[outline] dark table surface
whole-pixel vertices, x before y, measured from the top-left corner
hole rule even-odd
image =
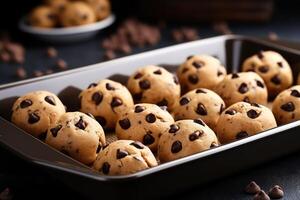
[[[291,155],[240,173],[232,176],[215,181],[204,186],[203,185],[180,194],[176,194],[169,199],[214,199],[218,200],[223,199],[252,199],[252,196],[246,195],[243,192],[244,187],[249,181],[254,180],[261,185],[264,190],[268,190],[272,185],[277,184],[281,185],[284,189],[285,195],[284,199],[300,199],[300,152]],[[17,158],[10,153],[3,149],[0,149],[0,193],[4,188],[9,187],[12,191],[15,199],[59,199],[63,197],[71,199],[83,199],[78,192],[71,190],[55,179],[55,177],[51,177],[45,172],[36,167]],[[286,15],[277,16],[271,23],[263,24],[229,24],[235,34],[249,35],[259,37],[266,37],[270,31],[276,32],[281,39],[291,41],[291,45],[298,47],[296,42],[300,40],[300,22],[297,18]],[[59,56],[68,62],[70,69],[95,63],[101,62],[104,51],[100,46],[100,42],[109,32],[109,30],[88,41],[69,45],[54,45],[58,50]],[[44,51],[49,44],[37,42],[26,36],[17,33],[17,39],[23,42],[27,49],[26,56],[26,61],[23,66],[29,71],[29,76],[35,69],[45,70],[54,65],[55,60],[47,58]],[[15,69],[20,65],[12,64],[0,64],[0,84],[17,81],[15,74]],[[170,24],[163,31],[162,40],[157,46],[146,48],[135,48],[133,53],[141,52],[175,44],[170,37],[170,30],[178,25]],[[203,25],[197,25],[201,38],[211,37],[217,35],[207,23]],[[282,149],[286,144],[282,144]]]

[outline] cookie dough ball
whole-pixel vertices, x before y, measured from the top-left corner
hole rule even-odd
[[[200,88],[199,89],[195,89],[183,95],[177,104],[177,106],[174,111],[175,120],[186,119],[196,119],[201,118],[210,128],[214,129],[218,119],[220,115],[225,108],[225,104],[221,97],[214,92],[208,89]]]
[[[280,125],[295,121],[300,119],[300,85],[297,85],[285,90],[278,95],[274,100],[272,110],[274,114],[278,124],[280,124]]]
[[[283,90],[288,88],[292,85],[293,79],[292,72],[290,67],[288,63],[279,53],[272,51],[262,51],[257,54],[245,60],[242,67],[242,71],[253,71],[259,74],[263,79],[268,89],[269,95],[273,97]]]
[[[54,94],[50,92],[46,91],[34,91],[36,92],[31,92],[24,95],[17,99],[12,108],[12,114],[11,121],[19,127],[34,136],[39,138],[44,139],[45,135],[50,124],[55,123],[61,115],[65,113],[65,108],[59,98]]]
[[[124,114],[119,120],[116,126],[116,134],[119,139],[128,139],[142,142],[142,143],[147,146],[152,150],[156,152],[159,139],[164,131],[165,132],[174,121],[173,117],[166,111],[156,105],[152,104],[137,104],[130,110],[124,113]]]
[[[105,128],[110,129],[115,128],[116,122],[118,118],[121,113],[126,111],[126,110],[134,105],[132,97],[130,93],[125,86],[117,82],[105,79],[96,83],[92,83],[87,89],[82,91],[79,97],[81,100],[81,111],[85,113],[91,113],[100,124]]]
[[[131,174],[143,170],[153,167],[158,165],[158,164],[154,156],[148,147],[138,142],[130,140],[119,140],[110,144],[100,152],[94,164],[93,168],[103,174],[108,175],[122,175]]]
[[[68,0],[45,0],[45,4],[53,8],[55,10],[53,11],[59,12],[63,10],[68,2]]]
[[[190,155],[218,146],[219,142],[214,132],[200,119],[193,120],[181,120],[176,122],[170,126],[168,130],[163,134],[159,142],[158,148],[158,152],[159,158],[161,162],[165,162],[174,160]]]
[[[160,106],[167,106],[170,111],[175,107],[175,102],[179,99],[180,95],[180,87],[178,82],[177,77],[161,67],[151,65],[139,69],[129,78],[128,83],[128,88],[133,95],[135,101],[139,103],[152,103],[156,104]]]
[[[227,75],[221,83],[216,87],[216,92],[222,97],[227,107],[237,102],[243,101],[248,102],[261,104],[265,105],[267,104],[268,94],[267,89],[264,82],[260,76],[253,72],[244,72],[240,73],[236,73]]]
[[[207,55],[196,55],[194,56],[189,56],[185,62],[178,68],[177,73],[180,82],[184,91],[187,91],[198,88],[205,88],[212,89],[222,81],[226,74],[226,70],[219,60],[211,56]]]
[[[230,142],[250,136],[254,135],[277,126],[275,118],[271,110],[264,106],[254,103],[251,104],[246,102],[238,102],[227,108],[221,115],[217,123],[216,130],[217,135],[221,143],[226,143]]]
[[[47,28],[51,28],[56,26],[57,24],[57,17],[55,12],[51,7],[45,6],[39,6],[32,10],[32,11],[28,19],[30,25],[36,27]]]
[[[65,8],[62,12],[60,18],[61,24],[66,27],[83,25],[90,24],[96,21],[96,17],[94,12],[90,6],[86,3],[82,2],[70,2],[72,3],[68,3]]]
[[[90,164],[94,162],[98,153],[101,149],[106,144],[104,132],[100,124],[95,120],[89,116],[83,113],[79,112],[68,112],[61,116],[59,120],[55,123],[51,125],[47,133],[46,142],[47,144],[81,162],[85,164]]]
[[[108,0],[89,0],[89,2],[95,13],[97,18],[97,20],[102,20],[109,16],[111,12],[111,8],[110,1]]]

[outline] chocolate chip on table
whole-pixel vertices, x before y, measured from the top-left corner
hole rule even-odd
[[[265,87],[263,83],[261,81],[257,80],[256,79],[256,83],[258,87],[264,88]]]
[[[197,84],[199,80],[197,75],[196,74],[192,74],[188,76],[188,78],[189,82],[193,84]]]
[[[237,113],[236,110],[232,109],[228,109],[230,110],[226,110],[225,113],[226,114],[233,115]]]
[[[260,192],[261,189],[259,185],[256,184],[256,182],[252,181],[245,187],[245,190],[244,188],[245,193],[250,194],[258,194],[256,193]]]
[[[136,76],[135,74],[134,79],[138,79],[142,77],[144,75],[138,72],[137,74],[136,72]]]
[[[144,147],[145,146],[141,143],[142,142],[136,141],[129,144],[137,148],[138,149],[143,149]]]
[[[233,73],[231,77],[232,79],[239,78],[239,75],[237,73]]]
[[[181,72],[183,74],[189,70],[188,68],[183,68]]]
[[[111,60],[116,58],[117,57],[114,51],[112,50],[106,50],[103,56],[105,60]]]
[[[28,123],[31,124],[37,123],[40,119],[40,117],[35,113],[29,113],[28,116]]]
[[[193,121],[196,123],[201,124],[199,125],[205,126],[205,123],[200,119],[194,119]]]
[[[268,195],[273,199],[279,199],[283,198],[284,194],[284,192],[282,188],[283,187],[278,186],[280,185],[276,185],[274,186],[269,190]]]
[[[267,73],[269,71],[269,67],[267,66],[261,66],[258,68],[259,72],[263,73]]]
[[[111,104],[111,106],[112,108],[117,107],[123,104],[122,100],[121,99],[117,97],[113,97]]]
[[[236,139],[242,139],[248,137],[248,133],[246,131],[242,131],[236,134]]]
[[[208,114],[206,109],[204,105],[202,103],[198,103],[197,107],[195,111],[196,113],[203,116]]]
[[[279,36],[274,32],[269,32],[268,37],[269,40],[273,41],[277,41],[279,38]]]
[[[110,168],[110,164],[108,162],[104,162],[101,169],[104,175],[105,173],[105,175],[109,174]]]
[[[261,114],[259,113],[255,110],[253,109],[249,109],[251,110],[247,111],[247,116],[252,119],[258,118],[257,117]]]
[[[135,107],[135,113],[139,113],[145,110],[145,107],[138,105],[136,106]]]
[[[172,146],[171,147],[171,152],[173,153],[177,153],[181,151],[182,149],[182,143],[181,142],[177,140],[178,141],[173,142]]]
[[[20,108],[23,108],[21,109],[28,107],[32,105],[32,101],[30,99],[27,99],[23,100],[20,104]]]
[[[107,123],[105,118],[101,116],[95,116],[96,121],[102,126],[104,127],[106,124]]]
[[[225,105],[223,104],[221,104],[220,107],[219,114],[221,114],[225,109]]]
[[[62,127],[62,125],[59,125],[55,127],[50,129],[50,131],[53,137],[56,137],[58,132]]]
[[[65,61],[62,59],[58,59],[56,63],[56,67],[61,70],[64,70],[68,68],[68,66],[66,62],[67,61]]]
[[[3,63],[7,63],[11,61],[11,57],[9,53],[7,52],[1,52],[0,55],[0,59]]]
[[[12,200],[13,198],[13,194],[10,188],[6,187],[8,188],[6,188],[2,191],[0,191],[0,199],[3,200]]]
[[[207,92],[201,89],[196,89],[195,93],[198,93],[196,94],[201,93],[207,93]]]
[[[182,32],[180,30],[176,29],[174,31],[173,29],[171,33],[173,40],[174,38],[175,42],[179,43],[180,42],[184,41],[184,37]]]
[[[174,124],[173,124],[171,125],[170,126],[169,133],[176,133],[180,128],[178,125]]]
[[[106,83],[106,89],[109,90],[115,90],[115,87],[111,86],[113,85],[109,83]]]
[[[21,79],[23,79],[27,77],[27,71],[22,67],[18,67],[16,71],[16,76]]]
[[[46,102],[50,104],[55,106],[56,104],[55,100],[53,96],[46,96],[44,99]]]
[[[259,59],[263,59],[264,55],[263,56],[263,51],[259,51],[257,54],[257,56]]]
[[[194,132],[189,135],[189,140],[192,141],[196,140],[197,139],[201,136],[202,133],[203,134],[203,132],[201,133],[198,129],[197,131]]]
[[[144,135],[143,140],[143,144],[148,145],[150,145],[154,143],[155,139],[154,138],[151,134],[148,133]]]
[[[140,88],[145,90],[150,88],[151,86],[150,82],[147,80],[141,80],[143,81],[139,81],[139,84]]]
[[[295,107],[293,102],[288,102],[282,105],[281,106],[280,108],[285,111],[287,112],[291,112],[295,110]]]
[[[87,122],[85,122],[82,118],[81,116],[79,120],[76,124],[74,125],[80,129],[85,130],[85,129],[87,126],[88,125]]]
[[[126,119],[119,120],[119,124],[122,129],[126,130],[130,128],[131,124],[129,119],[128,118],[124,118]]]
[[[183,97],[181,98],[179,103],[181,104],[179,105],[185,105],[189,103],[190,101],[191,100],[187,97]]]
[[[270,197],[262,190],[261,190],[256,194],[255,195],[253,199],[254,200],[270,200]]]
[[[243,94],[247,92],[248,92],[249,89],[246,83],[242,83],[239,87],[238,92],[239,90],[239,93]]]
[[[58,55],[57,50],[53,47],[48,47],[46,53],[47,51],[47,55],[49,58],[53,58],[57,57],[57,53]]]
[[[88,87],[88,89],[91,88],[95,87],[99,84],[95,83],[91,83]]]
[[[147,114],[145,118],[145,120],[149,123],[154,123],[156,120],[156,116],[154,114],[150,113],[151,114]]]
[[[204,66],[206,64],[204,62],[200,61],[195,61],[191,64],[197,69],[198,69]]]
[[[271,82],[275,84],[276,85],[282,84],[281,83],[281,77],[280,79],[279,75],[275,75],[271,78]]]
[[[296,97],[300,97],[300,92],[294,89],[293,89],[290,94],[292,96]]]
[[[159,69],[153,72],[153,73],[157,75],[161,75],[162,73],[163,72]]]
[[[37,77],[43,76],[45,74],[43,72],[39,70],[35,70],[33,73],[34,76]]]
[[[165,98],[156,104],[159,106],[168,106],[168,102]]]
[[[121,159],[127,156],[128,155],[130,154],[126,151],[125,150],[117,149],[116,156],[117,159]]]
[[[99,92],[95,92],[92,96],[92,101],[95,102],[96,105],[98,105],[102,102],[103,98],[103,94]]]

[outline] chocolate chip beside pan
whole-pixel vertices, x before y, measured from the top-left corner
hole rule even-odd
[[[244,191],[248,194],[255,194],[259,192],[261,190],[260,186],[255,183],[257,182],[252,181],[245,187]]]
[[[261,190],[254,196],[253,200],[270,200],[270,197],[262,190]]]
[[[282,188],[283,187],[278,186],[280,185],[276,185],[274,186],[269,190],[268,195],[273,199],[279,199],[283,198],[284,194],[284,192]]]

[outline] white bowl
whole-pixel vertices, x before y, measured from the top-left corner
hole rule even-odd
[[[20,30],[33,36],[38,39],[48,42],[61,43],[66,43],[80,41],[90,38],[95,35],[100,31],[105,28],[111,25],[115,20],[115,15],[111,14],[110,16],[98,22],[93,23],[91,24],[71,27],[53,28],[43,28],[35,27],[31,26],[26,23],[26,17],[24,17],[20,20],[19,25]]]

